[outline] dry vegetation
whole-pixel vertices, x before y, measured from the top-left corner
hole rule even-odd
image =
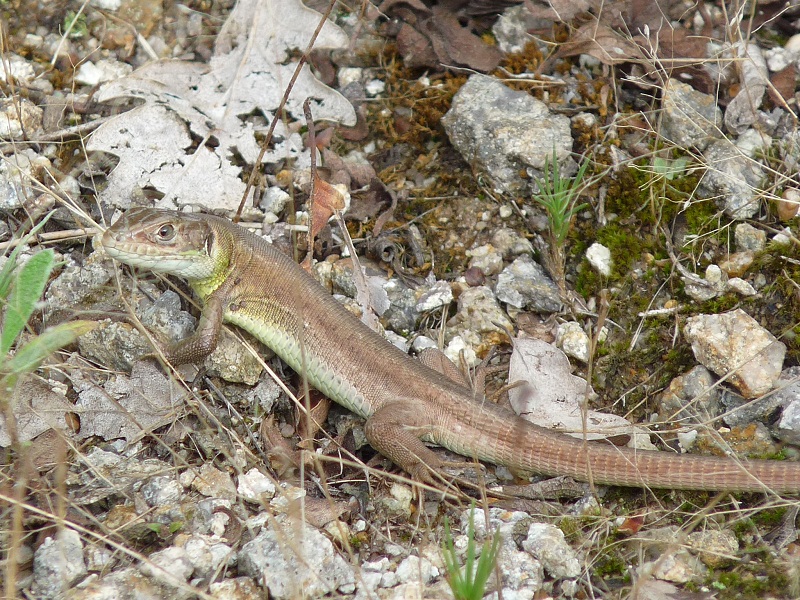
[[[545,102],[556,113],[591,112],[596,118],[589,126],[573,125],[574,154],[592,157],[578,202],[586,202],[557,250],[563,262],[563,291],[568,308],[543,326],[549,333],[555,320],[577,320],[592,332],[602,314],[610,334],[596,345],[589,365],[575,365],[600,393],[595,406],[640,421],[656,413],[655,396],[697,362],[679,331],[686,315],[720,313],[740,306],[787,345],[786,366],[798,366],[800,353],[800,240],[765,247],[744,277],[765,277],[758,294],[747,298],[730,291],[701,302],[686,295],[681,268],[699,276],[732,252],[735,220],[697,190],[703,171],[714,168],[697,149],[678,146],[660,130],[661,90],[669,78],[684,73],[707,78],[705,91],[728,106],[744,83],[709,79],[689,19],[702,20],[702,35],[722,44],[750,41],[766,48],[780,46],[788,35],[777,25],[797,22],[797,10],[784,13],[768,4],[709,3],[701,8],[673,3],[682,36],[642,39],[640,23],[622,20],[617,3],[603,11],[588,3],[539,35],[547,44],[528,43],[522,51],[504,57],[491,74]],[[279,399],[274,422],[265,416],[249,385],[224,383],[218,373],[198,373],[172,383],[156,369],[140,372],[148,391],[181,399],[142,432],[114,444],[109,436],[81,434],[98,416],[61,409],[58,426],[28,441],[15,438],[21,386],[58,392],[67,404],[77,402],[79,381],[108,382],[119,376],[125,361],[101,363],[67,339],[40,367],[0,392],[3,415],[11,436],[0,472],[0,520],[4,597],[31,596],[32,553],[45,538],[64,528],[77,532],[85,546],[108,552],[113,570],[140,563],[185,535],[204,495],[197,485],[182,489],[182,514],[164,514],[143,500],[142,483],[211,464],[234,480],[254,467],[307,491],[307,498],[280,509],[323,529],[358,573],[360,563],[383,556],[390,541],[408,549],[441,547],[443,517],[477,497],[480,505],[504,504],[480,488],[445,498],[429,491],[427,500],[404,504],[393,486],[411,484],[366,448],[358,450],[344,414],[335,411],[317,437],[327,449],[320,455],[296,450],[297,434],[308,451],[317,428],[296,416],[306,401]],[[386,87],[381,95],[363,104],[367,136],[354,141],[336,134],[327,149],[339,156],[370,146],[368,159],[383,187],[399,198],[391,218],[379,225],[404,255],[384,269],[412,280],[433,271],[438,278],[451,279],[467,271],[469,250],[489,241],[497,227],[509,227],[536,243],[548,236],[548,221],[531,197],[498,195],[485,173],[474,173],[450,145],[439,121],[466,78],[464,69],[409,68],[388,29],[371,25],[357,2],[341,8],[369,31],[369,43],[359,43],[359,27],[349,29],[359,58]],[[91,235],[104,227],[116,209],[98,200],[109,166],[84,151],[91,131],[120,108],[98,104],[73,80],[88,38],[109,42],[103,53],[135,63],[144,53],[129,25],[135,20],[75,2],[37,3],[32,0],[1,0],[3,49],[34,63],[58,94],[8,78],[0,84],[6,106],[19,107],[22,99],[43,107],[59,97],[54,128],[3,144],[2,162],[10,169],[28,149],[49,157],[30,172],[24,205],[2,213],[8,228],[3,250],[23,247],[26,256],[46,246],[56,250],[57,269],[93,263]],[[507,506],[524,506],[535,519],[557,524],[582,559],[578,598],[632,597],[653,578],[637,568],[646,561],[666,561],[699,531],[732,531],[739,542],[739,556],[710,564],[704,579],[684,585],[686,593],[710,590],[718,598],[792,598],[800,589],[795,523],[796,499],[773,496],[608,489],[591,510],[573,512],[569,503],[508,502]],[[135,305],[167,288],[180,292],[185,310],[194,311],[185,285],[116,268],[114,276],[75,306],[47,306],[34,314],[17,348],[61,322],[111,320],[126,331],[147,330],[134,315]],[[207,58],[230,3],[193,2],[182,4],[141,2],[142,11],[158,6],[157,14],[143,18],[169,47],[178,40],[196,60]],[[770,236],[788,226],[797,236],[798,218],[787,212],[785,190],[798,188],[797,151],[779,151],[777,142],[758,158],[765,171],[757,198],[761,208],[747,221]],[[243,519],[276,509],[234,497],[222,538],[234,551],[254,536]],[[387,207],[385,196],[353,193],[368,218],[347,222],[360,253]],[[760,441],[752,428],[723,433],[724,444],[746,453],[796,458],[796,449]],[[98,447],[141,461],[157,459],[160,470],[117,474],[113,468],[91,466],[86,457]],[[51,48],[27,46],[26,33],[63,31],[67,14],[73,15],[72,53],[54,58]],[[797,86],[771,81],[763,110],[783,110],[792,131],[796,128]],[[594,240],[611,249],[612,276],[602,277],[584,260],[585,251]],[[222,566],[216,573],[176,586],[185,596],[210,597],[208,583],[236,574]],[[719,452],[719,420],[709,419],[694,427],[704,429],[699,449]],[[245,340],[238,361],[280,368]],[[266,166],[260,182],[281,182],[291,163]],[[675,442],[676,423],[653,426],[667,444]],[[303,379],[279,373],[277,378],[302,397]],[[35,238],[18,242],[51,211],[57,212]],[[452,314],[433,314],[423,324],[434,331]],[[648,542],[647,531],[668,531],[672,536],[660,544]],[[133,202],[141,206],[162,195],[150,188]],[[120,407],[135,423],[148,409],[143,404],[132,410]],[[629,59],[608,58],[614,44],[621,45]],[[300,208],[306,195],[288,185],[294,203]],[[317,243],[324,252],[337,252],[323,233]],[[490,393],[503,387],[502,375],[489,383]],[[257,222],[262,213],[249,209],[244,221]],[[639,597],[665,598],[648,587]],[[194,29],[185,25],[187,12],[197,17]],[[503,206],[514,207],[510,217],[498,217]],[[561,82],[561,74],[578,82],[573,88]],[[498,334],[486,346],[508,339]],[[649,3],[630,2],[633,11]],[[642,316],[663,308],[663,316]],[[578,59],[593,56],[587,68]]]

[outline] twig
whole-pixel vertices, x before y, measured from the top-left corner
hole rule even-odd
[[[311,51],[322,28],[327,21],[335,4],[335,0],[331,0],[327,9],[314,32],[305,51],[301,57],[291,78],[287,86],[283,96],[275,112],[269,128],[262,144],[260,152],[257,158],[254,162],[245,190],[235,215],[233,221],[238,223],[239,218],[244,207],[245,202],[253,186],[263,158],[272,139],[273,134],[291,92],[296,81],[299,76],[303,66],[307,61]]]
[[[68,239],[87,237],[92,237],[101,231],[96,228],[81,228],[79,229],[63,230],[59,231],[42,233],[34,236],[34,239],[28,240],[15,239],[6,242],[0,243],[0,251],[4,251],[15,247],[26,241],[32,245],[48,243]]]

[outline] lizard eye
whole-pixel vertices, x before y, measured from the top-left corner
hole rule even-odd
[[[167,224],[161,227],[157,232],[157,236],[160,241],[170,241],[175,235],[175,229],[173,225]]]

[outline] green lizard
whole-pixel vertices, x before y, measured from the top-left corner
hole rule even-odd
[[[800,491],[800,463],[784,461],[750,461],[634,450],[579,440],[539,427],[492,403],[474,399],[470,390],[410,357],[372,331],[339,304],[300,267],[261,238],[219,217],[150,209],[131,209],[102,235],[102,245],[110,256],[124,263],[186,279],[204,304],[196,333],[166,350],[165,357],[174,364],[200,361],[216,347],[223,321],[252,333],[320,391],[364,419],[367,440],[377,450],[418,480],[430,481],[432,473],[441,471],[444,464],[424,442],[437,444],[465,456],[504,465],[517,470],[555,476],[564,475],[601,484],[681,489],[794,492]]]

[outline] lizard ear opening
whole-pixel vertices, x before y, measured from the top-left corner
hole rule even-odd
[[[205,253],[210,257],[212,256],[212,252],[215,241],[215,234],[211,231],[209,231],[204,244]]]

